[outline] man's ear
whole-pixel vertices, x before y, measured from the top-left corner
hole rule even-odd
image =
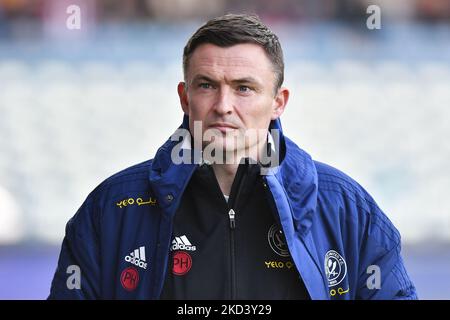
[[[274,120],[280,117],[284,111],[286,106],[289,99],[289,95],[290,93],[288,89],[284,87],[281,87],[278,91],[273,101],[273,111],[272,115],[271,120]]]
[[[189,114],[189,109],[187,95],[187,90],[185,82],[179,82],[177,89],[181,107],[182,107],[182,109],[185,114]]]

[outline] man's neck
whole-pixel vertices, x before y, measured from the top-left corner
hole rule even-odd
[[[240,161],[244,158],[250,158],[259,161],[263,148],[267,148],[267,143],[259,145],[255,145],[249,149],[247,149],[243,152],[242,150],[237,152],[232,152],[231,154],[227,154],[223,160],[227,160],[231,159],[231,162],[226,161],[222,162],[224,164],[219,164],[212,162],[212,167],[215,174],[221,190],[224,195],[230,195],[233,182],[239,166]]]
[[[224,195],[230,195],[233,182],[239,165],[237,164],[213,164],[212,166],[221,190]]]
[[[261,151],[257,149],[257,146],[254,147],[243,152],[232,153],[232,155],[228,154],[228,158],[223,159],[232,159],[231,163],[215,164],[212,165],[215,174],[221,190],[224,195],[230,195],[233,182],[235,177],[241,160],[248,157],[254,159],[259,160],[259,154]]]

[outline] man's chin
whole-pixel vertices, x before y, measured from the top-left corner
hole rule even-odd
[[[214,139],[214,141],[208,143],[204,143],[203,146],[204,151],[206,149],[217,150],[223,153],[233,153],[243,151],[245,150],[245,144],[243,141],[242,143],[238,141],[233,141],[230,139],[223,139],[219,138]]]
[[[248,151],[245,147],[241,148],[237,148],[233,143],[227,143],[223,141],[215,141],[208,144],[204,145],[203,150],[203,158],[210,163],[219,164],[239,164],[242,158],[250,157],[251,158],[255,158],[254,156],[250,155]]]

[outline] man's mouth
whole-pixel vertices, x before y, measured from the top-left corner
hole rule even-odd
[[[238,127],[228,123],[222,122],[216,122],[208,126],[208,129],[216,129],[223,133],[231,132],[232,131],[238,129]]]

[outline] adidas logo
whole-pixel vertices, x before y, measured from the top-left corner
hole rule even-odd
[[[178,250],[194,251],[196,250],[196,246],[192,245],[188,239],[184,234],[183,236],[179,237],[175,237],[173,241],[172,240],[171,251]]]
[[[142,246],[138,248],[140,249],[136,249],[132,252],[129,255],[125,256],[125,261],[133,264],[144,269],[148,268],[147,267],[145,251],[145,248],[146,247]]]

